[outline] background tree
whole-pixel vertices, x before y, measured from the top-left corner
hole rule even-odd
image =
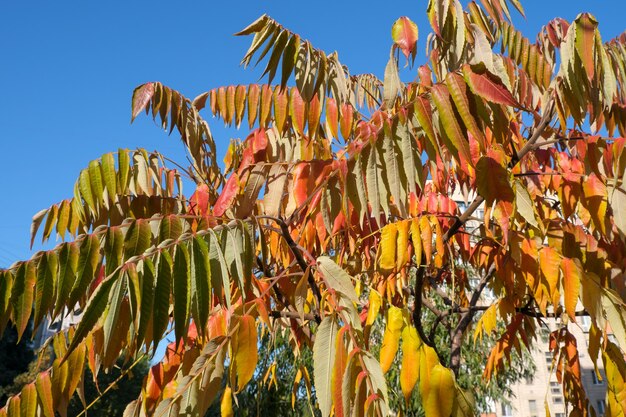
[[[402,83],[398,71],[401,53],[412,66],[416,57],[417,26],[404,16],[393,25],[390,55],[382,82],[371,74],[351,75],[336,53],[327,54],[265,15],[238,34],[254,36],[242,64],[265,60],[268,85],[224,86],[191,99],[155,81],[139,86],[132,95],[132,118],[145,111],[171,132],[176,128],[189,155],[190,167],[167,168],[166,159],[156,152],[119,150],[92,162],[79,175],[73,197],[38,213],[33,219],[32,238],[40,232],[44,240],[55,234],[73,239],[0,272],[0,323],[12,320],[21,336],[32,314],[36,327],[44,316],[57,317],[65,307],[84,306],[83,319],[73,328],[54,337],[55,362],[3,408],[0,415],[65,414],[69,399],[83,377],[84,362],[93,374],[112,367],[121,355],[132,358],[155,350],[167,331],[176,336],[162,361],[150,369],[139,398],[126,407],[125,416],[203,415],[219,394],[221,415],[233,415],[233,402],[257,372],[259,334],[288,332],[290,348],[298,358],[308,352],[313,356],[312,386],[304,385],[322,415],[387,415],[391,403],[386,376],[394,363],[399,363],[401,392],[407,400],[418,390],[426,416],[472,415],[475,405],[471,393],[459,384],[467,367],[462,348],[467,337],[496,339],[484,367],[484,379],[492,379],[510,365],[512,351],[532,346],[542,318],[554,318],[559,327],[549,336],[555,374],[562,384],[565,400],[575,416],[592,413],[582,384],[577,341],[569,331],[581,314],[592,317],[587,354],[605,364],[609,416],[624,414],[626,316],[624,270],[626,232],[623,139],[625,128],[625,36],[603,43],[594,17],[582,13],[571,23],[558,18],[545,24],[533,44],[513,26],[510,10],[524,11],[517,0],[486,0],[463,7],[458,0],[430,0],[427,10],[432,32],[427,38],[427,62],[417,68],[415,81]],[[230,143],[223,170],[218,164],[215,143],[201,110],[234,125],[247,124],[252,131],[243,142]],[[462,214],[450,194],[459,188],[472,201]],[[197,188],[187,201],[181,190],[181,174],[192,178]],[[480,301],[487,287],[496,299],[487,306]],[[378,316],[385,316],[382,336],[373,325]],[[382,340],[379,356],[373,355],[374,340]],[[480,223],[478,229],[467,226],[470,219]],[[482,205],[485,215],[473,218]],[[429,329],[425,318],[436,316]],[[607,337],[610,328],[618,343]]]

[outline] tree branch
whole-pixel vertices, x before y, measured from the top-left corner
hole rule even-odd
[[[279,224],[283,237],[287,243],[302,271],[306,272],[309,266],[299,248],[299,245],[292,239],[287,223],[281,219],[276,219]],[[312,274],[308,274],[308,284],[317,300],[319,309],[321,305],[321,299],[322,299],[320,290],[315,281]],[[320,323],[321,321],[320,315],[316,313],[316,322]]]
[[[543,116],[535,130],[522,149],[514,154],[507,167],[511,169],[517,165],[523,158],[527,154],[534,149],[534,145],[548,126],[554,115],[554,101],[551,101]],[[447,243],[458,231],[461,228],[484,201],[483,197],[478,195],[464,212],[456,220],[444,235],[443,238],[444,243]]]
[[[474,291],[470,300],[470,307],[466,312],[462,313],[461,317],[455,329],[451,331],[451,338],[450,363],[450,367],[457,377],[460,367],[461,353],[461,349],[464,333],[471,323],[474,316],[477,310],[473,309],[472,307],[476,306],[485,287],[494,274],[496,269],[496,265],[494,262],[487,272],[482,278]]]

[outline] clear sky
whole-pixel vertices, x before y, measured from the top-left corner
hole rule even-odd
[[[372,72],[382,77],[391,44],[390,29],[396,18],[405,15],[416,21],[420,30],[418,62],[422,62],[428,25],[425,18],[426,0],[366,1],[321,0],[305,2],[280,0],[200,1],[171,2],[115,1],[3,1],[0,5],[0,226],[0,266],[6,267],[16,260],[29,257],[29,230],[32,214],[70,196],[78,173],[93,159],[120,147],[156,149],[178,161],[185,162],[178,136],[167,137],[147,116],[130,125],[130,100],[133,87],[147,81],[160,81],[190,97],[222,85],[255,82],[261,74],[261,69],[243,69],[238,65],[251,39],[231,36],[265,12],[327,52],[338,51],[341,62],[349,67],[352,73]],[[625,31],[626,5],[623,0],[521,0],[527,11],[527,21],[515,14],[514,21],[532,41],[541,26],[557,15],[571,21],[580,11],[589,11],[598,18],[603,39],[607,40]],[[246,134],[223,129],[218,122],[205,114],[214,132],[221,156],[230,138]]]

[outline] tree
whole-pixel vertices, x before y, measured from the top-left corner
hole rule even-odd
[[[94,378],[88,366],[84,373],[84,383],[82,399],[77,394],[73,396],[68,406],[68,415],[73,416],[78,416],[86,409],[85,415],[102,416],[117,416],[122,415],[127,404],[139,396],[141,392],[142,381],[149,371],[149,360],[144,356],[140,361],[133,367],[131,372],[124,372],[129,367],[124,367],[123,359],[120,359],[110,372],[106,373],[101,372]],[[108,389],[107,393],[102,391]]]
[[[578,344],[569,330],[581,315],[589,315],[592,323],[586,354],[603,363],[607,378],[607,414],[616,416],[625,413],[626,288],[625,284],[626,204],[624,137],[626,126],[626,36],[603,43],[594,16],[582,13],[572,23],[558,18],[543,26],[534,44],[512,25],[511,8],[524,12],[518,0],[486,0],[463,7],[457,0],[430,0],[427,11],[431,27],[426,62],[417,68],[415,81],[402,83],[397,69],[401,61],[415,62],[418,27],[404,16],[393,24],[390,56],[383,81],[370,74],[351,75],[336,53],[327,54],[265,15],[237,34],[254,36],[242,64],[265,59],[268,84],[221,87],[191,99],[155,81],[141,85],[132,94],[132,119],[145,111],[171,132],[176,128],[189,155],[190,167],[167,168],[166,159],[156,152],[119,150],[92,162],[79,174],[73,197],[36,214],[31,234],[71,236],[71,240],[2,271],[0,281],[0,322],[14,322],[21,336],[32,313],[37,327],[44,316],[57,317],[64,307],[84,306],[83,319],[68,332],[55,337],[56,362],[9,401],[1,414],[63,413],[81,378],[85,360],[93,373],[113,366],[121,353],[129,357],[154,350],[167,331],[176,337],[164,360],[150,370],[139,398],[128,405],[124,415],[202,415],[218,396],[222,415],[232,415],[234,401],[257,371],[259,335],[286,331],[296,358],[312,350],[314,375],[301,389],[314,394],[321,415],[388,415],[390,402],[385,374],[398,362],[401,391],[407,401],[418,391],[426,416],[472,415],[473,396],[458,384],[466,367],[461,349],[466,338],[495,338],[483,370],[486,381],[505,371],[513,352],[532,346],[543,318],[554,318],[560,326],[549,336],[554,368],[573,416],[593,413],[582,386]],[[236,126],[247,123],[251,131],[244,141],[230,143],[223,170],[218,164],[215,142],[201,110]],[[457,188],[472,200],[463,214],[450,195]],[[187,201],[180,188],[183,174],[194,180],[197,188]],[[380,336],[372,326],[378,315],[384,316],[385,330]],[[487,287],[496,299],[487,305],[480,300]],[[372,340],[382,340],[379,357],[373,354]],[[437,318],[429,329],[424,324],[429,314]],[[478,207],[484,207],[484,215],[475,219]],[[444,339],[433,337],[444,328]],[[481,225],[470,229],[469,219]]]
[[[30,382],[36,377],[38,373],[46,368],[45,364],[49,361],[47,349],[43,349],[41,357],[37,357],[30,341],[32,337],[32,322],[26,328],[22,339],[17,343],[18,336],[16,329],[12,326],[5,329],[4,333],[0,339],[0,404],[4,404],[10,396],[17,394],[21,391],[24,385]]]

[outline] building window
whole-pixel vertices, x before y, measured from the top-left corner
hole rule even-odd
[[[559,395],[561,392],[559,383],[557,382],[551,381],[550,384],[551,393],[554,395]]]
[[[537,411],[537,401],[533,399],[534,400],[529,400],[528,404],[529,408],[529,411],[533,414],[535,414]]]
[[[510,404],[505,404],[503,403],[501,407],[502,411],[502,416],[504,417],[508,417],[512,416],[512,408]]]
[[[596,410],[600,416],[604,416],[605,412],[605,404],[604,400],[598,400]]]
[[[602,385],[603,382],[600,380],[599,380],[595,371],[592,371],[591,373],[594,386],[595,385]]]
[[[554,396],[552,399],[554,404],[563,404],[563,398],[560,396]]]
[[[555,417],[565,417],[564,413],[555,413]]]

